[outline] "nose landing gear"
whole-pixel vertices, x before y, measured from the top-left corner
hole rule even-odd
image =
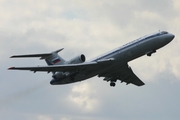
[[[151,56],[152,54],[156,52],[156,50],[151,50],[153,51],[150,51],[146,53],[148,55],[146,56]]]

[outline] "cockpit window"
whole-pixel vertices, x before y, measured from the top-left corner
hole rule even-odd
[[[168,34],[168,32],[164,31],[162,31],[161,34]]]

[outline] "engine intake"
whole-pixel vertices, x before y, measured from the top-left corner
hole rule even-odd
[[[76,56],[77,57],[70,59],[72,60],[67,61],[67,64],[74,64],[81,63],[85,62],[86,58],[85,59],[85,55],[81,54],[82,55]]]

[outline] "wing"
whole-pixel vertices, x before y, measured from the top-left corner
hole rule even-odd
[[[97,68],[102,66],[107,65],[112,61],[114,61],[114,59],[106,59],[102,61],[91,62],[87,62],[78,64],[74,64],[58,65],[43,66],[31,67],[11,67],[7,69],[10,70],[28,70],[36,72],[38,71],[41,72],[39,71],[44,72],[68,72],[77,71],[81,71],[85,69],[87,69],[87,71],[89,70],[93,70]]]
[[[114,68],[114,70],[107,71],[106,73],[103,73],[103,75],[98,75],[106,78],[103,79],[106,81],[112,81],[110,80],[115,81],[118,79],[122,81],[120,82],[126,82],[127,84],[131,83],[135,85],[140,86],[144,85],[144,83],[134,74],[132,70],[128,65],[129,64],[126,64],[117,68]]]
[[[7,70],[28,70],[36,72],[38,71],[39,72],[55,72],[59,71],[64,72],[68,72],[66,71],[70,72],[74,70],[79,70],[83,69],[87,67],[93,67],[98,64],[95,62],[91,62],[91,63],[75,64],[59,65],[44,66],[30,67],[11,67]]]

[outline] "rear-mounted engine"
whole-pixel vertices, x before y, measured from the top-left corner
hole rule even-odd
[[[76,64],[85,62],[86,58],[85,59],[85,55],[82,54],[76,57],[71,59],[72,60],[67,61],[67,64]]]

